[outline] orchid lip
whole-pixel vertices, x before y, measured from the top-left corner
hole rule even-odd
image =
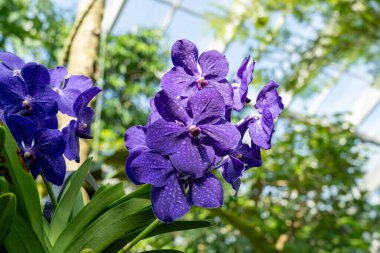
[[[199,135],[201,131],[200,128],[194,125],[191,125],[189,128],[189,132],[191,137],[195,137]]]

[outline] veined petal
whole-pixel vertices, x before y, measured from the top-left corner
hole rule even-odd
[[[37,130],[37,127],[35,123],[30,119],[26,117],[18,115],[10,115],[6,117],[5,116],[6,123],[14,138],[19,145],[23,142],[27,145],[31,145],[33,137]]]
[[[172,222],[186,214],[190,209],[190,205],[182,188],[179,183],[178,179],[173,175],[168,181],[166,185],[162,187],[152,187],[151,196],[152,203],[152,207],[153,211],[157,218],[164,222],[168,223]]]
[[[214,88],[206,88],[201,90],[189,99],[187,105],[193,119],[193,124],[196,125],[207,124],[211,124],[219,121],[223,116],[225,112],[225,106],[222,95]]]
[[[135,158],[136,159],[142,152],[146,152],[144,151],[146,150],[139,150],[129,153],[125,166],[125,170],[126,174],[131,181],[133,183],[137,185],[143,184],[142,182],[138,181],[134,175],[134,174],[131,169],[131,164]],[[145,151],[149,151],[150,150],[148,150]]]
[[[266,150],[270,149],[271,147],[271,138],[273,131],[274,127],[273,118],[271,112],[265,107],[264,107],[261,118],[255,119],[252,120],[249,125],[249,132],[252,142],[262,148]]]
[[[271,80],[268,84],[266,84],[262,90],[260,92],[257,98],[255,108],[261,113],[263,113],[264,108],[268,108],[274,118],[278,117],[284,108],[281,97],[276,90],[279,86],[277,83]]]
[[[15,77],[5,76],[7,77],[0,78],[0,99],[1,103],[5,106],[10,105],[15,105],[20,103],[24,100],[26,93],[26,85],[20,78],[16,77]]]
[[[174,67],[162,77],[161,82],[160,84],[162,89],[166,91],[170,96],[174,97],[185,96],[189,96],[193,94],[198,90],[197,86],[196,79],[194,76],[190,75],[181,67]]]
[[[87,77],[83,75],[73,75],[71,76],[65,80],[64,87],[64,89],[73,89],[78,90],[81,92],[83,92],[91,88],[92,86],[92,82],[91,78]]]
[[[202,143],[212,146],[214,149],[217,156],[223,156],[229,154],[238,144],[241,138],[240,132],[230,123],[223,119],[221,119],[218,123],[211,125],[200,125],[201,132],[206,136],[202,138]]]
[[[63,183],[66,172],[66,166],[65,161],[62,155],[56,158],[53,158],[49,156],[44,156],[39,159],[40,161],[43,176],[47,181],[59,186]]]
[[[162,117],[164,119],[167,121],[176,122],[174,121],[179,121],[186,125],[186,124],[190,119],[186,112],[182,107],[179,100],[175,98],[170,96],[168,93],[163,90],[156,94],[154,101],[156,109]]]
[[[49,69],[50,79],[50,84],[55,88],[61,89],[61,87],[66,76],[67,76],[68,72],[66,68],[62,66],[58,66],[58,67],[51,69]]]
[[[21,70],[21,75],[29,87],[46,86],[50,84],[50,77],[48,69],[42,65],[32,62],[25,64]]]
[[[100,88],[96,87],[92,87],[81,93],[75,101],[73,107],[75,113],[78,117],[83,109],[83,108],[87,107],[89,103],[98,93],[102,91]]]
[[[229,159],[223,166],[223,169],[222,174],[224,178],[227,182],[233,186],[236,181],[241,178],[243,172],[245,167],[243,162],[231,155],[230,154]]]
[[[181,141],[180,144],[175,151],[175,153],[171,154],[170,157],[172,163],[177,170],[186,175],[188,175],[194,178],[198,178],[204,176],[213,164],[214,160],[214,150],[210,147],[200,144],[198,140],[188,136]]]
[[[184,39],[183,40],[179,40],[175,42],[172,48],[171,53],[172,63],[173,61],[174,66],[178,66],[184,68],[186,72],[192,75],[194,75],[198,73],[197,66],[198,54],[198,50],[196,46],[191,41]]]
[[[1,61],[0,65],[2,65],[9,69],[10,70],[21,70],[21,69],[25,64],[25,63],[22,59],[15,55],[11,53],[7,52],[0,52],[0,57]],[[1,70],[1,66],[0,68]]]
[[[162,119],[158,119],[158,120],[148,126],[146,134],[146,144],[150,149],[163,155],[167,155],[172,153],[178,150],[181,143],[184,139],[189,137],[187,128],[180,126],[173,122],[168,122]]]
[[[55,129],[41,129],[36,132],[34,136],[35,144],[33,147],[33,151],[38,155],[46,155],[50,157],[56,158],[62,155],[63,155],[64,152],[66,148],[66,143],[60,131]]]
[[[147,148],[146,141],[146,127],[137,125],[139,126],[134,126],[128,129],[125,134],[124,138],[124,142],[126,147],[130,153],[135,151],[138,150]]]
[[[224,99],[225,107],[228,108],[232,107],[234,105],[233,96],[233,88],[229,82],[225,79],[223,79],[219,81],[210,81],[208,87],[213,87],[219,91],[223,98]]]
[[[66,142],[66,148],[64,152],[65,157],[69,160],[75,160],[76,162],[80,162],[79,151],[79,138],[76,134],[76,123],[78,123],[74,120],[71,120],[69,124],[64,128],[62,130],[62,135],[63,137]]]
[[[217,178],[210,172],[203,177],[195,180],[193,180],[190,184],[189,199],[191,204],[197,206],[208,208],[217,208],[223,206],[223,189],[221,184]]]
[[[202,76],[207,80],[213,80],[218,81],[223,79],[227,76],[229,69],[229,64],[227,60],[224,55],[219,52],[215,50],[210,50],[212,51],[207,51],[202,53],[199,58],[199,64],[202,70]]]
[[[130,165],[130,169],[135,179],[140,182],[153,185],[153,186],[160,187],[164,186],[168,181],[175,171],[174,167],[172,165],[169,160],[160,155],[156,153],[150,152],[143,152],[133,160]]]
[[[248,168],[253,167],[259,167],[262,165],[262,161],[260,147],[256,145],[251,141],[251,146],[250,148],[248,144],[242,144],[237,151],[240,153],[241,153],[242,157],[239,158],[243,163],[247,165]]]

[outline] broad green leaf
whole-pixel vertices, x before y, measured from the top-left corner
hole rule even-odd
[[[183,253],[182,251],[170,249],[163,249],[159,250],[155,250],[149,251],[139,252],[142,253]]]
[[[66,226],[69,220],[72,211],[76,201],[77,196],[89,170],[91,165],[92,159],[87,159],[80,167],[70,179],[68,182],[52,218],[49,237],[53,245],[59,236]]]
[[[4,147],[0,155],[0,167],[1,171],[8,183],[9,190],[15,194],[17,199],[17,208],[20,212],[30,223],[33,230],[41,242],[44,242],[44,234],[42,222],[42,212],[40,204],[40,200],[36,185],[34,180],[26,166],[22,157],[20,151],[9,130],[4,126],[0,126],[0,136],[5,136]],[[46,249],[45,242],[42,246]]]
[[[1,130],[0,131],[0,154],[2,151],[4,146],[6,135],[5,131],[3,130],[5,129]]]
[[[2,244],[9,232],[11,228],[16,212],[17,203],[16,196],[12,193],[5,193],[0,195],[0,226],[1,230],[0,235],[0,245]]]
[[[78,214],[75,218],[71,220],[57,240],[53,248],[53,252],[64,252],[63,250],[69,246],[79,235],[95,218],[100,216],[107,208],[110,204],[121,198],[125,194],[123,185],[124,184],[120,183],[101,191],[101,193],[95,195],[95,196]]]
[[[7,237],[4,242],[5,247],[9,253],[31,253],[48,252],[43,246],[35,233],[32,229],[29,222],[21,215],[17,211],[14,219],[13,224]]]
[[[145,184],[129,194],[121,198],[117,201],[113,203],[112,204],[110,207],[116,206],[124,202],[134,198],[149,199],[150,199],[150,194],[151,186],[147,184]]]
[[[110,209],[88,226],[75,240],[70,246],[62,251],[58,250],[57,252],[78,252],[87,248],[91,249],[95,252],[101,252],[111,244],[125,234],[144,227],[150,224],[155,218],[151,210],[150,201],[142,199],[132,199],[128,201]]]
[[[209,227],[215,225],[215,222],[206,220],[197,220],[195,221],[176,221],[172,223],[168,224],[163,224],[165,223],[160,224],[149,233],[144,239],[158,235],[171,232],[187,230],[194,229]],[[102,252],[107,253],[116,252],[131,241],[145,229],[143,228],[136,230],[126,234],[118,240],[116,241],[105,250]]]
[[[102,187],[101,185],[97,191],[96,189],[96,192],[94,194],[93,198],[94,198],[101,193],[106,190],[110,188],[110,186],[108,185],[102,185]]]

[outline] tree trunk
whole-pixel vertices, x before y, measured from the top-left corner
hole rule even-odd
[[[98,71],[98,56],[100,40],[102,17],[103,19],[104,4],[105,0],[96,0],[88,11],[88,7],[94,0],[80,0],[78,7],[76,20],[81,19],[84,12],[86,15],[81,22],[76,34],[71,43],[68,61],[68,71],[70,75],[78,74],[88,76],[94,80],[97,79]],[[80,160],[82,164],[88,156],[90,149],[89,141],[81,139],[80,142]],[[65,126],[70,122],[71,118],[66,115],[61,115],[59,119],[61,128]],[[75,170],[81,165],[72,161],[67,161],[67,170]]]

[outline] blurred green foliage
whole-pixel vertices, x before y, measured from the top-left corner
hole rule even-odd
[[[57,63],[58,55],[68,34],[69,22],[64,18],[63,11],[55,7],[50,0],[0,0],[0,49],[6,49],[21,56],[27,55],[35,61],[39,61],[43,62],[49,66],[51,66]]]

